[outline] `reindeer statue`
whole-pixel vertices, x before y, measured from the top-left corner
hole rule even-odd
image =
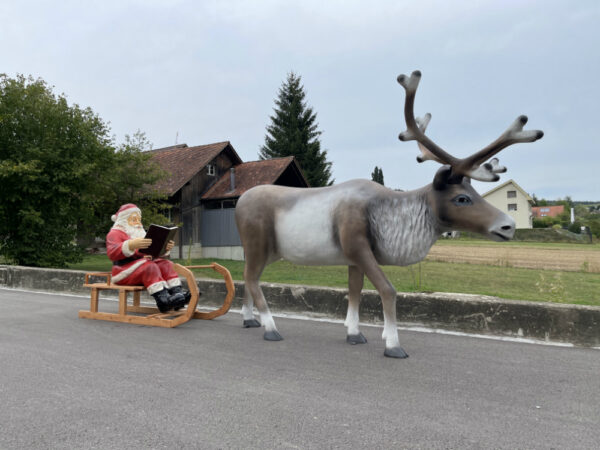
[[[415,119],[413,111],[415,95],[421,76],[418,70],[409,76],[399,75],[398,81],[406,91],[404,112],[407,129],[398,138],[403,141],[416,140],[422,152],[417,161],[434,160],[444,165],[437,172],[431,184],[413,191],[396,192],[368,180],[353,180],[329,187],[317,188],[294,188],[271,185],[256,186],[241,196],[236,207],[236,220],[246,258],[244,273],[245,292],[242,310],[244,327],[265,327],[264,340],[276,341],[283,339],[277,330],[258,281],[265,266],[282,258],[294,263],[306,265],[347,265],[349,277],[348,309],[345,322],[348,344],[359,344],[368,342],[359,330],[359,302],[365,274],[374,285],[382,299],[384,321],[385,357],[406,358],[407,354],[399,345],[396,317],[396,291],[378,265],[410,265],[422,260],[442,232],[453,230],[477,232],[497,241],[505,241],[514,237],[515,221],[485,201],[470,184],[470,177],[482,181],[497,181],[505,168],[499,166],[496,158],[486,161],[506,147],[515,143],[534,142],[543,136],[542,130],[523,131],[528,117],[520,116],[496,141],[465,159],[459,159],[446,152],[427,137],[424,133],[431,116],[427,114],[423,119]],[[260,313],[260,322],[253,317],[253,301]]]

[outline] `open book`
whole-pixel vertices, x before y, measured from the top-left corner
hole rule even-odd
[[[152,243],[149,248],[139,250],[140,253],[146,254],[156,258],[165,254],[166,252],[166,247],[169,241],[173,239],[179,227],[166,227],[154,224],[151,224],[145,236],[145,239],[152,239]]]

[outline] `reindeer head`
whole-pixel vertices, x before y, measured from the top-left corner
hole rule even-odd
[[[500,137],[483,149],[463,159],[456,158],[445,151],[426,136],[425,132],[432,115],[428,113],[422,118],[414,118],[414,100],[421,75],[420,71],[415,71],[409,76],[399,74],[397,81],[404,87],[406,94],[404,113],[407,129],[398,136],[401,141],[416,140],[422,153],[416,158],[419,163],[432,159],[444,165],[436,174],[429,193],[430,201],[442,230],[461,230],[478,232],[496,240],[507,240],[513,238],[515,227],[514,220],[484,200],[470,185],[470,177],[480,181],[493,182],[500,180],[498,173],[506,172],[506,168],[499,165],[498,158],[489,159],[508,146],[517,143],[533,142],[543,137],[543,132],[538,130],[523,130],[523,126],[527,123],[527,116],[521,115],[513,123]]]

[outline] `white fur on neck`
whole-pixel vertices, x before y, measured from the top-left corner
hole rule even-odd
[[[435,217],[423,196],[410,193],[406,193],[392,198],[381,198],[373,201],[369,206],[369,218],[371,235],[374,241],[376,255],[380,264],[405,266],[416,263],[424,259],[433,244],[437,239],[439,235],[436,225]]]

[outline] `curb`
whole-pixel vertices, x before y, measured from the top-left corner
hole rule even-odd
[[[564,342],[579,346],[600,346],[600,307],[533,302],[501,299],[496,297],[466,294],[431,293],[398,293],[397,316],[400,323],[415,326],[423,326],[461,332]],[[313,317],[345,319],[347,304],[347,290],[337,288],[261,283],[264,293],[273,312],[300,314]],[[59,293],[89,295],[89,289],[83,287],[85,271],[33,268],[29,267],[0,265],[0,287],[37,290]],[[202,294],[200,304],[206,306],[220,306],[226,293],[224,281],[198,277],[197,281]],[[363,291],[359,319],[364,322],[383,323],[381,303],[377,291]],[[243,282],[235,282],[236,292],[232,307],[241,308],[243,294]],[[103,293],[102,297],[107,298],[112,296],[110,292]],[[145,294],[149,302],[154,300]]]

